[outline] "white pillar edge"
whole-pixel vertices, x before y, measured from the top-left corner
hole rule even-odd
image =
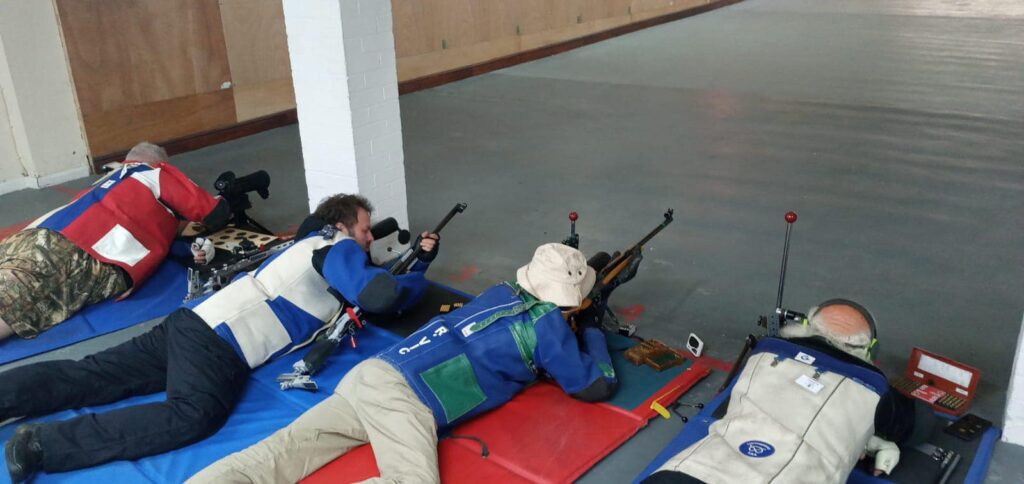
[[[1022,315],[1021,329],[1019,333],[1011,376],[1007,388],[1006,408],[1004,418],[1002,437],[1003,442],[1024,446],[1024,315]]]

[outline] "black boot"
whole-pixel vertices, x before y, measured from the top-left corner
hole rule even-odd
[[[38,424],[25,424],[18,427],[12,437],[7,442],[5,446],[5,454],[8,471],[12,483],[17,484],[25,481],[42,468],[42,448],[37,436]]]

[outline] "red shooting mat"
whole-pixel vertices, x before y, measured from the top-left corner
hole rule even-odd
[[[711,372],[706,367],[696,364],[653,393],[646,402],[631,411],[610,405],[584,403],[570,397],[554,384],[543,382],[531,386],[504,405],[457,427],[451,434],[476,437],[487,443],[489,457],[482,457],[480,443],[469,439],[447,438],[439,443],[439,464],[442,482],[460,484],[488,482],[515,483],[565,483],[572,482],[640,430],[655,413],[648,407],[655,398],[662,405],[669,405]],[[364,445],[323,467],[301,482],[308,484],[356,482],[379,475],[370,446]]]

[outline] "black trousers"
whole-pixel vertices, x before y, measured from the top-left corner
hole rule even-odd
[[[65,421],[43,424],[38,433],[43,452],[43,471],[58,472],[93,466],[114,460],[135,459],[176,449],[208,437],[221,427],[237,402],[250,370],[244,361],[191,310],[178,309],[150,331],[120,345],[76,361],[67,360],[37,363],[13,369],[0,375],[0,420],[15,416],[39,416],[62,410],[114,402],[128,397],[166,391],[166,401],[117,409],[106,413],[82,415]]]

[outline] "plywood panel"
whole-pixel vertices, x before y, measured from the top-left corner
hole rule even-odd
[[[396,45],[403,37],[407,43],[397,59],[399,80],[403,81],[471,65],[603,31],[629,23],[632,19],[629,15],[630,0],[524,0],[513,2],[494,0],[426,0],[422,2],[410,2],[394,0],[392,4],[401,9],[394,14]],[[429,11],[424,4],[443,5],[448,18],[441,18],[437,11]],[[430,36],[435,36],[437,47],[433,48],[424,44]],[[441,47],[441,39],[445,39],[445,48]],[[433,18],[439,19],[431,26]],[[403,32],[404,27],[412,30]]]
[[[223,82],[230,78],[223,33],[217,0],[56,0],[82,115],[99,113],[217,90]]]
[[[710,3],[710,0],[633,0],[633,5],[632,9],[634,20],[639,21],[685,10]]]
[[[234,86],[234,99],[236,115],[239,122],[245,121],[267,115],[289,110],[296,108],[295,97],[291,80],[289,78],[249,85]]]
[[[500,38],[492,41],[473,44],[460,48],[434,51],[398,59],[398,78],[400,82],[476,64],[537,48],[546,46],[607,30],[627,24],[631,20],[627,15],[595,21],[569,25],[559,29],[546,30],[531,34]]]
[[[157,141],[188,135],[295,108],[281,0],[56,0],[91,150],[95,156],[125,149],[141,139]],[[494,60],[705,4],[709,0],[391,0],[399,82]],[[234,88],[219,92],[222,82],[230,80]]]
[[[431,12],[435,12],[434,3],[438,0],[392,0],[393,31],[395,38],[396,57],[400,59],[433,51],[440,46],[440,24],[434,20]]]
[[[235,86],[250,86],[283,79],[290,79],[291,75],[282,5],[282,0],[220,0],[220,11],[232,81]]]
[[[227,89],[127,107],[122,109],[83,115],[87,138],[94,156],[126,150],[139,141],[160,142],[234,124],[236,120],[232,89]]]
[[[521,44],[521,50],[525,51],[554,44],[607,30],[631,23],[631,17],[624,15],[615,17],[605,18],[564,27],[560,29],[555,29],[539,32],[535,34],[523,37]]]
[[[518,0],[513,2],[502,0],[392,0],[399,80],[403,81],[467,66],[577,38],[639,21],[680,11],[706,4],[709,0]]]
[[[232,81],[234,86],[236,115],[239,122],[295,108],[294,93],[291,84],[291,75],[286,33],[281,0],[220,0],[220,11]]]

